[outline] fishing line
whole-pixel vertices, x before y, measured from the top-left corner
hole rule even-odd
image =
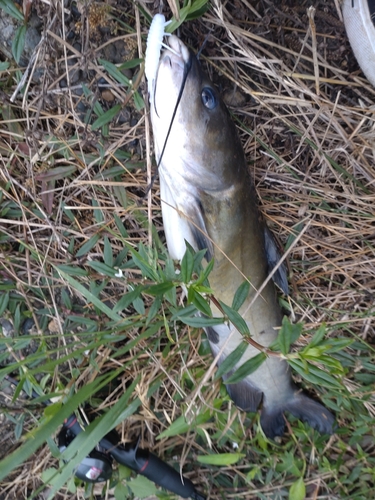
[[[199,61],[200,57],[200,56],[203,50],[206,45],[211,34],[213,32],[213,28],[212,27],[206,36],[202,44],[202,45],[197,54],[196,57]]]
[[[184,66],[184,70],[182,82],[177,99],[170,123],[164,143],[159,160],[156,167],[156,171],[151,180],[150,184],[147,188],[145,193],[142,198],[146,198],[149,192],[152,188],[158,174],[158,172],[165,150],[167,143],[171,130],[182,96],[186,83],[188,75],[192,66],[192,54],[187,62]],[[155,100],[154,105],[155,107]]]

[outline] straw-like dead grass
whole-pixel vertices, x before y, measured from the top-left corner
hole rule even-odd
[[[347,40],[335,1],[319,1],[313,10],[308,2],[288,1],[279,2],[235,0],[225,4],[215,0],[202,19],[182,25],[180,36],[196,50],[208,36],[202,60],[214,81],[220,86],[238,124],[263,211],[271,228],[287,248],[298,238],[289,255],[293,293],[288,302],[292,317],[304,322],[312,332],[325,322],[328,337],[346,336],[357,342],[338,357],[346,369],[344,384],[348,392],[340,397],[325,393],[342,429],[341,435],[325,440],[295,424],[281,446],[266,445],[254,432],[246,415],[233,408],[217,381],[194,391],[212,361],[199,331],[173,323],[172,330],[165,333],[163,311],[168,315],[167,307],[160,303],[154,334],[136,341],[147,328],[140,318],[155,304],[152,296],[146,293],[143,304],[128,303],[124,312],[134,323],[117,332],[106,317],[69,278],[72,268],[84,269],[87,274],[71,276],[111,308],[138,284],[153,282],[143,278],[140,268],[130,265],[125,277],[105,277],[89,263],[99,261],[122,268],[129,259],[127,252],[115,263],[124,248],[124,241],[136,249],[140,243],[157,246],[163,237],[157,179],[147,197],[143,196],[152,177],[150,124],[146,109],[134,105],[134,92],[146,88],[139,72],[123,72],[133,83],[119,82],[98,58],[109,59],[117,50],[128,60],[143,56],[146,27],[143,12],[152,8],[141,2],[141,11],[125,0],[112,9],[81,3],[76,18],[60,3],[36,2],[34,8],[44,19],[44,33],[26,72],[24,86],[16,89],[16,70],[11,68],[2,77],[2,87],[0,239],[2,291],[11,293],[4,313],[15,327],[15,333],[7,330],[8,338],[24,335],[26,345],[8,343],[2,365],[30,360],[29,372],[47,392],[86,386],[100,375],[120,370],[115,380],[89,401],[88,420],[113,407],[136,377],[140,377],[133,393],[140,401],[139,409],[118,427],[123,443],[141,436],[141,443],[166,459],[183,464],[183,472],[213,498],[281,498],[303,472],[308,498],[364,498],[371,482],[371,452],[374,448],[373,422],[375,411],[373,393],[375,254],[374,125],[375,91],[359,71]],[[58,465],[47,444],[4,481],[3,499],[28,498],[42,485],[42,471]],[[11,388],[5,388],[2,405],[22,430],[33,430],[44,409],[22,400],[22,423],[10,400]],[[199,465],[195,458],[211,448],[213,452],[231,452],[232,441],[248,456],[237,465],[215,468]],[[181,415],[185,410],[192,429],[157,440],[157,436]],[[53,361],[65,357],[39,376],[32,367],[38,353]],[[81,486],[74,494],[66,487],[54,496],[59,499],[84,498]],[[119,102],[120,107],[108,122],[98,123],[97,119]],[[34,319],[34,331],[23,327],[26,316]],[[207,412],[208,418],[197,426],[195,416]],[[299,338],[299,347],[307,345],[310,335]],[[37,498],[47,498],[49,489],[43,489]],[[64,272],[57,272],[57,265],[70,265]],[[20,446],[15,439],[7,453]],[[125,350],[129,340],[135,340],[132,349]],[[3,443],[9,440],[7,432],[2,434]],[[82,316],[82,323],[69,319]],[[96,485],[93,494],[102,495]],[[119,337],[112,343],[114,331]]]

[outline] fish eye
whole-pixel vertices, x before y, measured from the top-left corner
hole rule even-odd
[[[202,102],[205,107],[210,110],[214,109],[217,105],[218,101],[216,96],[213,90],[209,87],[204,87],[201,93],[201,96]]]

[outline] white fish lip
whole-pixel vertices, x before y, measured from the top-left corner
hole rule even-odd
[[[174,35],[168,36],[168,43],[169,47],[162,52],[159,62],[158,68],[153,86],[152,98],[150,98],[151,105],[158,119],[167,120],[172,118],[173,112],[179,93],[179,91],[184,80],[184,75],[191,65],[192,61],[192,54],[180,39]]]
[[[178,66],[183,69],[189,62],[191,56],[189,50],[177,36],[171,35],[168,39],[168,43],[171,50],[165,49],[162,54],[160,62],[165,63],[169,62],[172,66],[176,64]]]

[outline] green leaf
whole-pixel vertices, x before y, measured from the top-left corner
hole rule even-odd
[[[192,317],[178,316],[177,314],[178,319],[186,325],[198,328],[203,328],[205,327],[218,325],[223,323],[225,319],[221,318],[209,318],[200,316]]]
[[[194,267],[194,258],[193,254],[189,248],[186,248],[185,254],[184,255],[181,261],[181,278],[184,283],[188,284],[191,280]]]
[[[44,470],[41,475],[41,480],[42,478],[43,483],[48,484],[52,483],[55,476],[56,477],[58,474],[58,470],[55,468],[51,467]]]
[[[184,307],[180,308],[171,307],[172,316],[170,320],[174,321],[183,317],[188,317],[197,313],[195,306],[191,304]]]
[[[88,272],[84,269],[81,268],[63,264],[59,264],[56,268],[57,269],[63,273],[72,276],[87,276]]]
[[[96,130],[111,122],[116,115],[118,114],[121,109],[121,104],[118,104],[114,106],[97,118],[91,126],[92,130]]]
[[[98,233],[96,233],[87,241],[83,244],[76,254],[76,258],[81,257],[88,253],[98,242],[100,239],[101,235]]]
[[[128,205],[128,200],[127,191],[125,187],[118,185],[113,185],[113,190],[114,194],[120,203],[122,207],[126,209],[126,208]]]
[[[70,315],[66,318],[68,319],[72,322],[77,324],[84,325],[89,328],[97,327],[98,322],[92,319],[79,316]]]
[[[116,178],[121,178],[122,174],[124,173],[124,169],[121,165],[116,165],[104,170],[100,170],[100,172],[95,175],[94,178],[96,180],[102,180],[103,178],[110,179]],[[114,216],[116,215],[115,213]]]
[[[289,352],[291,343],[292,333],[292,325],[289,321],[285,315],[282,320],[282,327],[279,333],[278,337],[280,349],[283,354],[287,354]]]
[[[144,109],[145,105],[144,101],[141,95],[138,91],[135,91],[133,95],[134,103],[135,107],[138,112]]]
[[[145,293],[147,293],[154,296],[162,296],[170,290],[175,286],[174,283],[170,281],[166,281],[166,282],[153,285],[150,286],[145,289]]]
[[[73,174],[77,169],[78,168],[74,165],[67,165],[69,166],[62,167],[58,167],[50,169],[47,171],[37,175],[34,177],[38,180],[42,180],[46,182],[54,181],[63,179]]]
[[[296,477],[301,477],[301,473],[299,468],[298,465],[298,457],[297,460],[294,452],[290,452],[284,451],[282,460],[278,466],[278,471],[282,472],[286,472],[295,476]]]
[[[18,418],[17,423],[14,430],[16,440],[18,440],[21,438],[23,431],[23,426],[26,415],[24,414]]]
[[[220,466],[228,466],[236,463],[247,455],[240,453],[223,453],[221,454],[213,454],[201,456],[197,456],[197,461],[203,464],[206,464]]]
[[[152,496],[156,494],[158,490],[155,485],[155,484],[145,477],[139,474],[135,479],[127,483],[133,492],[136,497],[141,499],[146,498]]]
[[[128,236],[128,234],[123,222],[117,214],[115,214],[113,215],[116,225],[117,229],[119,230],[120,234],[123,238],[127,238]]]
[[[2,316],[8,306],[10,296],[8,291],[7,293],[2,293],[0,296],[0,316]]]
[[[288,359],[290,366],[306,380],[314,384],[320,385],[327,388],[333,388],[342,389],[345,387],[338,380],[331,375],[317,367],[307,362],[300,359]]]
[[[145,60],[143,59],[141,59],[137,58],[139,59],[134,59],[122,63],[118,66],[119,70],[130,69],[134,68],[141,65],[140,64]]]
[[[2,122],[15,138],[18,137],[17,142],[22,141],[24,136],[23,133],[23,129],[20,122],[18,121],[15,112],[14,114],[14,109],[10,105],[10,103],[6,103],[3,99],[3,101],[0,108],[0,112],[4,118],[4,122]],[[19,154],[20,159],[23,154],[20,149]],[[1,200],[3,197],[3,193],[1,193],[0,198]],[[2,215],[5,215],[6,212],[2,212]]]
[[[159,277],[157,272],[154,268],[152,264],[152,259],[141,245],[139,247],[139,253],[133,248],[129,245],[127,245],[132,255],[135,264],[142,272],[142,274],[153,281],[157,282],[159,281]]]
[[[202,413],[196,416],[192,421],[188,423],[184,415],[182,415],[175,420],[167,429],[162,432],[157,436],[157,440],[178,435],[184,434],[190,430],[188,429],[194,428],[207,422],[211,418],[211,414],[210,410],[207,410]]]
[[[192,294],[192,296],[191,301],[200,312],[209,317],[213,316],[212,315],[211,309],[206,299],[200,294],[196,292]],[[189,292],[194,291],[194,287],[193,286],[189,288]]]
[[[133,301],[133,305],[136,311],[142,316],[146,315],[145,314],[145,308],[144,303],[141,297],[139,296]]]
[[[282,327],[277,338],[269,347],[270,348],[276,350],[280,350],[284,355],[288,354],[290,347],[300,336],[302,332],[303,328],[303,324],[301,323],[294,324],[290,322],[288,318],[284,315],[282,322]]]
[[[329,339],[325,341],[324,341],[323,345],[327,347],[325,352],[331,354],[342,350],[352,344],[353,344],[354,340],[355,339],[341,338],[335,338],[333,339]]]
[[[15,3],[11,0],[0,0],[0,9],[3,10],[17,20],[23,22],[25,21],[23,13],[17,8]]]
[[[200,275],[198,280],[196,281],[196,285],[198,285],[204,282],[209,276],[214,266],[214,259],[211,259],[211,260],[207,265],[203,271]]]
[[[219,300],[221,307],[222,307],[225,314],[229,319],[230,321],[241,334],[245,336],[250,336],[250,332],[248,327],[245,321],[239,313]]]
[[[175,19],[175,17],[172,18],[172,22],[166,26],[165,31],[171,33],[173,33],[177,28],[181,26],[184,21],[189,19],[190,20],[199,17],[205,13],[208,8],[208,0],[197,0],[195,1],[191,1],[187,2],[183,8],[179,9],[179,20]]]
[[[162,301],[162,297],[161,296],[157,296],[149,309],[147,316],[146,326],[148,326],[150,322],[154,319],[158,312],[161,306]]]
[[[128,498],[129,496],[129,490],[127,486],[126,486],[121,482],[120,482],[115,486],[114,495],[116,500],[124,500]],[[124,466],[119,466],[122,467]]]
[[[27,28],[26,25],[22,25],[16,30],[12,43],[12,53],[14,58],[17,63],[18,64],[22,54],[24,48],[26,32]]]
[[[303,355],[304,359],[310,359],[315,361],[327,368],[329,368],[329,371],[333,374],[338,374],[342,376],[345,374],[344,370],[339,360],[331,356],[323,354],[320,355],[320,356],[316,358]],[[308,353],[309,355],[309,350]]]
[[[322,324],[318,329],[310,341],[308,347],[311,348],[316,346],[321,343],[324,337],[326,332],[326,328],[325,324]]]
[[[20,332],[21,320],[21,314],[20,303],[18,303],[16,307],[14,315],[14,319],[13,324],[15,332],[19,333]]]
[[[245,301],[248,296],[250,288],[250,284],[249,282],[245,280],[238,288],[234,296],[232,304],[232,308],[236,311],[238,311]]]
[[[61,300],[63,304],[66,308],[68,310],[72,310],[72,303],[69,295],[65,288],[62,288],[61,291]]]
[[[240,360],[249,345],[243,341],[236,347],[236,349],[230,353],[220,365],[215,375],[216,379],[227,373],[235,367],[235,366]]]
[[[73,223],[75,222],[75,217],[70,209],[66,208],[65,204],[63,201],[61,204],[64,214],[68,217],[72,224]],[[74,248],[74,239],[72,236],[71,241],[71,242],[69,246],[70,248],[72,244],[73,246],[73,247],[69,249],[69,251],[72,255],[72,249]]]
[[[119,478],[121,482],[123,480],[127,480],[131,477],[132,473],[132,470],[128,467],[119,463],[117,465],[119,474]]]
[[[93,108],[94,113],[98,116],[102,116],[104,113],[104,111],[99,101],[91,99],[91,101]],[[93,95],[91,90],[86,87],[87,91],[88,92],[85,92],[87,98],[90,100],[90,97],[93,98]],[[84,88],[84,85],[82,85],[82,88]]]
[[[116,314],[115,310],[111,309],[80,283],[66,273],[61,269],[63,266],[54,265],[55,269],[59,271],[62,276],[68,281],[70,285],[78,291],[90,302],[101,311],[114,321],[121,322],[122,318]]]
[[[297,224],[291,229],[290,234],[285,245],[285,251],[287,251],[291,246],[294,242],[298,236],[302,231],[304,229],[305,223],[303,222]]]
[[[106,276],[108,276],[114,278],[116,275],[118,271],[112,267],[111,267],[104,263],[95,261],[88,261],[87,264],[93,269],[97,272]]]
[[[10,63],[8,62],[0,62],[0,70],[1,72],[6,70],[10,67]]]
[[[112,247],[108,237],[106,235],[104,238],[104,248],[103,255],[104,261],[108,266],[113,268],[114,264],[114,260],[113,256]]]
[[[104,222],[104,216],[102,211],[99,207],[99,203],[97,199],[93,198],[92,199],[92,206],[94,209],[93,211],[94,217],[97,223],[100,224]]]
[[[140,285],[133,290],[132,290],[124,295],[117,303],[113,309],[114,312],[120,312],[124,310],[138,298],[144,289],[144,286]]]
[[[302,477],[300,477],[294,482],[290,488],[289,493],[289,500],[304,500],[306,497],[306,488]]]
[[[102,59],[99,59],[99,62],[110,75],[117,80],[117,82],[124,85],[127,87],[131,86],[130,85],[130,81],[120,70],[116,65],[112,63]]]
[[[258,354],[244,363],[226,380],[225,379],[225,384],[233,384],[239,382],[258,369],[261,365],[267,358],[266,354],[262,352]]]

